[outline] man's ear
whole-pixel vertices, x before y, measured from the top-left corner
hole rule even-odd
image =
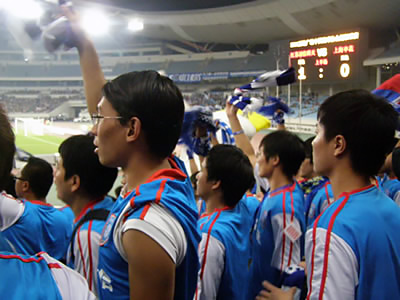
[[[30,189],[30,185],[28,181],[22,181],[22,191],[25,193],[29,191]]]
[[[141,121],[140,119],[136,117],[133,117],[129,120],[128,125],[126,137],[127,141],[130,142],[137,140],[141,132]]]
[[[80,179],[79,175],[74,175],[69,179],[71,182],[71,192],[75,192],[79,189],[80,185]]]
[[[216,182],[215,180],[212,186],[212,189],[215,190],[216,190],[221,187],[221,181],[220,180],[216,180]]]
[[[280,159],[278,155],[274,155],[276,156],[269,157],[269,161],[271,161],[272,162],[274,167],[278,166],[280,162]]]
[[[345,139],[342,135],[338,135],[334,137],[333,145],[334,149],[333,155],[337,157],[343,154],[345,151],[347,147],[347,143]]]

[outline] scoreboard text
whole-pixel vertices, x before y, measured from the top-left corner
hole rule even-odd
[[[290,42],[290,49],[289,58],[292,66],[296,67],[298,80],[304,80],[308,82],[339,81],[356,78],[359,62],[359,46],[360,32],[355,32],[333,35],[319,37]]]

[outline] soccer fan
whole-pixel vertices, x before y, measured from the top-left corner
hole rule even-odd
[[[316,172],[329,177],[336,200],[323,211],[306,234],[306,259],[309,278],[309,290],[307,299],[400,299],[400,258],[400,208],[378,188],[370,182],[370,178],[377,174],[384,161],[387,154],[391,152],[394,144],[394,135],[398,120],[398,115],[391,105],[383,99],[362,90],[353,90],[339,93],[328,98],[319,108],[318,115],[317,135],[313,143],[313,158]]]
[[[386,158],[386,159],[382,167],[379,172],[380,177],[378,177],[380,187],[385,193],[387,195],[392,199],[398,204],[400,204],[400,182],[394,173],[392,160],[393,152],[391,152]],[[398,142],[396,146],[399,146],[400,142]]]
[[[87,284],[83,277],[76,272],[72,270],[48,255],[47,253],[41,252],[33,256],[23,255],[12,252],[9,241],[5,239],[3,234],[0,232],[0,263],[2,284],[0,286],[0,293],[2,298],[7,299],[31,299],[35,300],[44,299],[85,300],[94,300],[95,296],[89,291]],[[0,155],[2,159],[0,161],[0,190],[3,190],[13,165],[13,159],[15,150],[14,135],[7,117],[1,105],[0,107]],[[10,198],[3,193],[0,196],[1,200],[0,205],[0,212],[2,216],[8,209],[13,210],[12,202],[2,200]],[[26,230],[33,234],[28,227]],[[10,200],[17,202],[14,198]]]
[[[93,129],[100,162],[108,167],[122,167],[127,176],[127,187],[130,192],[124,197],[120,196],[110,213],[102,235],[99,256],[99,299],[193,299],[196,286],[199,263],[197,249],[200,238],[197,228],[197,211],[191,183],[183,164],[179,159],[171,155],[179,138],[184,114],[184,105],[181,93],[172,80],[154,71],[132,72],[121,75],[109,82],[104,79],[95,49],[78,26],[73,12],[65,8],[65,13],[71,21],[74,34],[76,35],[89,112],[97,122]]]
[[[198,224],[202,233],[202,238],[199,248],[200,268],[195,299],[245,299],[246,290],[244,285],[248,280],[247,266],[249,257],[248,236],[252,223],[252,213],[241,200],[247,190],[254,185],[254,181],[252,165],[246,155],[237,147],[230,145],[217,145],[212,148],[203,162],[203,167],[198,176],[198,194],[206,203],[206,211],[201,217]]]
[[[305,179],[299,182],[300,186],[304,192],[306,221],[307,227],[311,225],[321,212],[330,204],[334,201],[331,186],[328,178],[323,176],[319,176],[315,173],[312,155],[312,141],[314,140],[315,136],[308,138],[304,143],[305,149],[305,158],[300,167],[298,174],[297,175]]]
[[[111,197],[107,196],[114,183],[118,172],[117,168],[108,168],[100,164],[98,156],[94,151],[95,147],[93,143],[95,137],[87,135],[76,135],[70,137],[63,141],[59,147],[59,152],[60,156],[56,168],[54,181],[56,186],[58,198],[70,206],[75,215],[74,224],[74,228],[66,259],[67,265],[76,270],[87,279],[90,288],[97,296],[97,276],[98,254],[101,234],[107,217],[114,203]]]
[[[18,198],[25,199],[32,202],[40,201],[46,204],[46,197],[53,183],[53,169],[51,165],[46,161],[40,158],[34,157],[29,157],[27,164],[23,168],[18,176],[15,177],[16,180],[15,185],[15,190]]]
[[[46,202],[46,197],[49,191],[53,181],[53,170],[50,164],[42,159],[34,157],[30,157],[27,163],[16,178],[15,187],[17,195],[20,199],[16,199],[8,195],[3,192],[0,196],[0,228],[5,238],[11,242],[16,252],[24,254],[31,255],[41,251],[45,251],[55,258],[60,259],[64,257],[72,232],[72,226],[66,216],[57,209]]]
[[[259,170],[259,175],[268,179],[271,188],[256,212],[254,224],[251,235],[251,258],[249,287],[247,299],[254,299],[261,290],[263,281],[267,280],[275,285],[280,285],[281,276],[286,267],[300,262],[304,238],[302,234],[305,230],[304,201],[303,192],[297,183],[293,180],[305,156],[303,142],[295,135],[285,130],[279,130],[265,136],[260,145],[260,154],[258,158]]]

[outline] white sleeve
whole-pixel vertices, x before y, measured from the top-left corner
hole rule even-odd
[[[57,260],[51,257],[46,253],[42,253],[41,255],[45,260],[48,264],[63,300],[95,300],[96,298],[94,294],[89,290],[88,285],[85,279],[77,272],[71,269],[63,264]]]
[[[114,242],[118,251],[124,260],[127,261],[127,257],[122,244],[122,234],[129,230],[137,230],[142,232],[147,235],[160,245],[178,267],[185,257],[186,254],[187,242],[185,233],[181,225],[172,213],[166,208],[161,205],[152,202],[149,208],[143,219],[129,219],[122,223],[122,219],[119,219],[116,225],[114,235]]]
[[[298,238],[294,243],[288,238],[284,232],[283,219],[283,214],[277,214],[273,216],[271,221],[272,225],[274,240],[274,245],[275,245],[272,259],[271,266],[283,272],[286,268],[293,264],[298,264],[301,260],[301,238]],[[293,225],[298,232],[302,232],[300,223],[294,216],[293,221]],[[286,213],[286,227],[291,223],[291,215]]]
[[[74,245],[74,269],[78,272],[85,277],[89,285],[90,290],[97,294],[97,271],[99,252],[99,246],[101,235],[93,230],[81,230],[81,227],[77,232],[75,236]]]
[[[18,220],[24,212],[25,206],[22,201],[16,199],[9,195],[4,192],[0,193],[0,232],[5,230],[18,221]]]
[[[351,300],[355,299],[355,291],[358,284],[358,261],[351,247],[340,237],[334,233],[331,234],[328,253],[328,257],[324,256],[325,251],[327,230],[322,228],[317,228],[314,242],[313,237],[313,230],[311,227],[307,232],[305,245],[306,261],[308,273],[308,299],[313,300],[319,299],[332,300],[336,299],[347,300]],[[324,275],[324,268],[327,268],[326,273]]]
[[[393,199],[394,200],[396,204],[400,206],[400,191],[397,191],[394,196]]]
[[[199,245],[198,251],[200,262],[200,269],[198,275],[197,289],[195,295],[195,300],[201,300],[216,299],[217,297],[222,275],[224,271],[225,253],[225,247],[220,241],[212,236],[209,236],[205,233],[202,234],[202,239]]]

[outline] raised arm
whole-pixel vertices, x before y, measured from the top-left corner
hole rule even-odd
[[[244,134],[243,129],[241,125],[237,116],[237,114],[238,108],[231,104],[227,100],[226,105],[226,112],[231,128],[234,133],[240,133],[235,135],[235,140],[237,147],[239,147],[248,157],[253,167],[255,166],[256,162],[256,156],[253,148],[248,137]]]
[[[66,17],[70,20],[71,24],[72,30],[77,38],[77,47],[80,59],[80,64],[83,77],[85,94],[89,113],[97,113],[97,105],[100,101],[102,96],[102,88],[106,82],[103,72],[100,65],[97,53],[91,40],[87,36],[79,25],[78,22],[78,15],[67,6],[63,6],[63,11]]]

